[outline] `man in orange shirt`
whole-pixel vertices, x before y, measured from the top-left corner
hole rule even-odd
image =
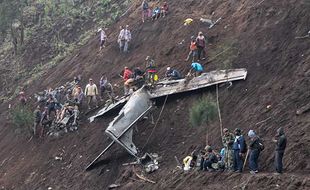
[[[190,49],[190,51],[186,59],[184,60],[187,61],[191,58],[189,57],[192,57],[192,62],[195,62],[197,60],[198,50],[196,42],[196,40],[193,35],[191,38]]]

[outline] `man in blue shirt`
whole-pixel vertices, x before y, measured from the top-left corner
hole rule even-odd
[[[233,161],[233,168],[235,172],[242,172],[243,164],[243,156],[246,152],[246,143],[244,138],[241,133],[241,130],[238,128],[236,128],[234,132],[235,133],[235,137],[233,145],[233,150],[234,154]]]
[[[203,71],[203,68],[201,64],[197,62],[193,62],[191,65],[191,70],[194,70],[195,71],[195,75],[196,77],[200,75]]]

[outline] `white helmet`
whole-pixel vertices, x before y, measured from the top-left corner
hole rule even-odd
[[[103,31],[102,30],[102,28],[99,28],[97,32]]]
[[[172,67],[167,67],[167,71],[169,71],[171,68]]]

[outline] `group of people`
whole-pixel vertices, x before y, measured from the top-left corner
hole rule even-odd
[[[65,86],[58,87],[54,89],[50,88],[49,89],[35,95],[38,105],[34,112],[34,122],[33,131],[35,136],[43,137],[45,135],[46,131],[52,128],[64,128],[66,131],[69,126],[69,130],[77,130],[77,121],[80,111],[83,106],[85,97],[87,98],[87,103],[88,109],[91,109],[92,104],[97,107],[98,107],[97,97],[100,92],[100,98],[102,102],[106,96],[110,102],[115,101],[114,98],[113,86],[108,82],[107,77],[103,75],[100,79],[99,84],[99,91],[96,85],[90,77],[89,82],[86,86],[84,92],[80,84],[81,78],[80,74],[78,77],[74,77],[74,79],[72,82],[68,82]],[[44,107],[43,111],[40,107]]]
[[[161,5],[163,6],[157,5],[159,4],[155,5],[154,6],[153,10],[152,8],[147,1],[148,0],[144,0],[142,3],[141,7],[142,9],[142,22],[144,22],[149,18],[153,19],[151,20],[156,20],[161,17],[165,17],[168,13],[169,9],[168,3],[166,1]]]
[[[135,67],[134,69],[131,69],[126,66],[125,65],[124,69],[120,75],[123,78],[124,82],[124,94],[125,96],[129,95],[135,90],[139,88],[144,84],[146,84],[149,86],[154,87],[155,84],[159,79],[157,72],[157,68],[154,60],[149,56],[147,56],[145,60],[145,70],[143,70],[139,67]],[[184,78],[181,73],[178,70],[171,67],[167,67],[165,75],[166,80],[176,80]],[[203,71],[204,70],[202,65],[198,62],[194,62],[191,64],[191,68],[187,76],[191,75],[192,71],[194,71],[194,76],[199,76]]]
[[[204,33],[200,31],[197,37],[193,36],[191,38],[190,47],[189,45],[189,50],[190,50],[188,55],[185,61],[189,61],[191,59],[192,63],[193,62],[204,60],[206,59],[206,48],[207,42],[206,37],[202,34]]]
[[[248,159],[249,165],[250,173],[254,174],[258,173],[259,169],[259,165],[258,163],[260,154],[264,149],[264,145],[262,139],[256,134],[254,130],[250,130],[248,133],[249,141],[247,146],[245,138],[242,134],[241,130],[237,127],[234,131],[234,134],[230,132],[226,127],[223,131],[224,133],[222,141],[224,148],[218,153],[212,149],[212,147],[208,145],[199,153],[196,151],[192,152],[190,156],[188,156],[183,160],[184,166],[184,170],[187,171],[191,168],[197,167],[201,170],[210,171],[223,170],[241,173],[244,169],[245,163]],[[275,167],[276,174],[281,174],[283,171],[283,158],[286,146],[287,140],[284,131],[282,127],[277,130],[276,134],[272,140],[275,144],[275,153],[274,157]]]
[[[119,46],[120,52],[122,52],[127,53],[128,51],[129,46],[129,42],[130,42],[132,37],[129,29],[129,25],[126,25],[125,28],[121,26],[120,27],[120,31],[117,40],[117,42]],[[106,29],[99,28],[97,32],[99,35],[99,50],[101,51],[105,46],[105,44],[107,40],[107,36],[105,31]]]

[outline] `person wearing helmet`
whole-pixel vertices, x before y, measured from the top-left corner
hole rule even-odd
[[[103,47],[104,49],[105,45],[104,46],[107,37],[105,31],[101,28],[99,28],[98,31],[99,34],[100,32],[100,49],[101,51]]]
[[[155,61],[153,59],[152,60],[150,56],[147,56],[145,60],[146,62],[146,67],[147,79],[149,83],[153,85],[155,81],[154,78],[157,72],[156,66],[155,65]]]
[[[247,150],[246,151],[247,146],[245,140],[245,139],[241,133],[241,130],[238,128],[237,127],[234,131],[235,135],[234,143],[233,144],[233,148],[232,148],[234,153],[233,162],[233,166],[234,172],[242,172],[243,164],[243,157]]]
[[[202,164],[203,170],[208,171],[215,171],[215,169],[212,165],[216,164],[218,161],[217,157],[213,151],[212,147],[208,145],[205,148],[206,153],[203,157],[202,161],[200,161],[204,164]]]
[[[235,138],[233,134],[229,132],[230,131],[226,128],[223,129],[224,134],[222,138],[222,142],[225,149],[224,162],[225,160],[225,168],[228,170],[233,170],[233,146],[234,140]]]
[[[166,73],[165,75],[168,79],[169,80],[177,80],[182,78],[180,73],[175,69],[170,68],[172,67],[167,67]]]

